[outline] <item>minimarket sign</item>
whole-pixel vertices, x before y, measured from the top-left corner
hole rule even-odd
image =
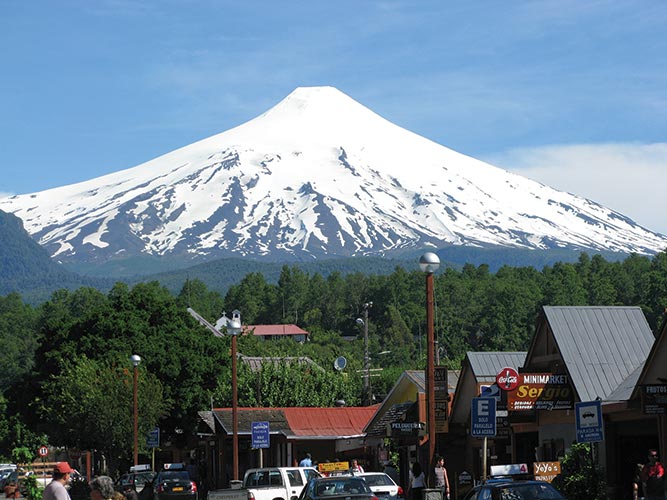
[[[574,406],[574,392],[569,382],[569,377],[565,374],[539,373],[518,373],[518,383],[515,388],[507,393],[509,411],[550,410],[572,410]]]

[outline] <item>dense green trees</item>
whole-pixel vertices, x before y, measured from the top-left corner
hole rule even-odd
[[[269,284],[260,272],[250,272],[223,297],[197,280],[188,280],[176,297],[157,281],[130,286],[118,282],[107,294],[92,288],[58,291],[38,307],[26,305],[17,293],[0,298],[0,346],[5,354],[0,381],[0,454],[6,457],[14,446],[32,447],[35,442],[106,450],[113,460],[130,456],[130,354],[141,355],[142,433],[158,423],[165,438],[177,443],[196,423],[197,410],[231,405],[230,338],[217,338],[188,315],[185,308],[192,307],[213,323],[225,311],[240,310],[244,324],[295,323],[311,333],[311,341],[302,345],[290,340],[264,341],[248,335],[238,338],[238,352],[246,356],[309,357],[317,366],[304,362],[266,363],[259,372],[239,363],[239,405],[244,406],[327,406],[342,398],[350,406],[360,403],[364,343],[355,319],[363,315],[363,303],[374,302],[368,310],[371,366],[384,368],[371,383],[376,394],[386,393],[404,369],[423,369],[425,362],[425,279],[422,273],[397,267],[391,275],[377,275],[332,273],[326,277],[284,265],[276,284]],[[621,262],[609,262],[599,256],[582,255],[576,263],[560,263],[541,269],[504,266],[493,274],[486,265],[444,269],[435,278],[435,326],[440,362],[456,369],[468,350],[525,350],[533,336],[536,316],[542,305],[641,305],[653,329],[659,326],[667,299],[667,252],[652,257],[632,256]],[[339,355],[349,359],[345,373],[334,372],[332,364]]]
[[[127,410],[132,407],[133,389],[133,368],[129,368],[126,361],[91,360],[84,356],[65,367],[60,374],[52,376],[44,385],[46,399],[39,408],[43,420],[50,422],[49,437],[56,442],[66,443],[79,449],[102,450],[111,461],[126,456],[126,451],[132,449],[133,433],[127,431],[133,428],[133,414]],[[165,416],[170,405],[163,395],[162,385],[155,375],[142,368],[138,380],[138,390],[140,433],[144,435]]]

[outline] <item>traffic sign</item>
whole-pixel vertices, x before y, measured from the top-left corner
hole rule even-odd
[[[49,451],[47,447],[43,445],[44,446],[40,446],[38,450],[38,454],[40,457],[44,457],[48,455],[48,451]]]
[[[252,448],[258,449],[259,448],[270,448],[270,429],[269,422],[251,422],[252,428]]]
[[[496,399],[497,402],[500,402],[502,397],[500,389],[498,385],[494,383],[495,384],[484,384],[480,385],[480,392],[479,397],[490,397]]]
[[[581,443],[588,442],[598,442],[604,440],[603,420],[602,419],[601,401],[597,400],[596,401],[582,402],[575,403],[575,414],[576,424],[577,442]]]
[[[492,437],[496,435],[496,400],[493,398],[483,398],[480,397],[472,399],[471,408],[471,421],[470,434],[474,437]]]
[[[147,436],[146,445],[149,448],[158,448],[160,440],[160,427],[156,427],[150,431]]]

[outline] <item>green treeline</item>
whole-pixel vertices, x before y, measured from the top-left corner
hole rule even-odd
[[[331,273],[326,278],[284,265],[276,284],[268,283],[260,272],[249,273],[222,297],[198,280],[187,281],[176,296],[158,281],[130,286],[118,282],[107,294],[86,286],[73,291],[61,289],[39,306],[28,305],[16,292],[0,298],[0,344],[4,361],[0,376],[0,459],[7,459],[18,446],[34,451],[41,444],[103,451],[112,464],[124,464],[132,450],[132,353],[143,357],[139,368],[140,432],[144,434],[159,424],[163,438],[178,444],[197,424],[197,411],[231,405],[230,338],[217,338],[185,312],[190,306],[211,322],[234,309],[241,311],[243,324],[296,324],[311,333],[311,341],[301,345],[292,340],[264,341],[245,335],[238,339],[238,352],[245,356],[310,358],[314,362],[268,363],[258,372],[239,362],[239,406],[329,406],[342,399],[349,405],[359,405],[362,390],[363,334],[355,320],[363,315],[363,304],[370,302],[368,326],[372,367],[384,369],[372,381],[372,392],[380,396],[388,391],[405,369],[423,369],[425,362],[425,278],[419,271],[408,272],[399,266],[389,275]],[[533,335],[536,317],[541,305],[640,305],[653,329],[659,328],[667,298],[667,251],[652,257],[632,256],[615,263],[582,254],[576,263],[559,263],[539,271],[531,267],[503,267],[493,274],[486,265],[465,265],[461,270],[445,269],[435,277],[435,326],[440,362],[456,369],[467,351],[526,350]],[[349,365],[342,373],[333,370],[333,361],[340,356],[346,356]]]

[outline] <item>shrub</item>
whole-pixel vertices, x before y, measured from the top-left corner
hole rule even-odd
[[[606,496],[606,486],[603,471],[594,461],[590,443],[574,443],[561,463],[561,474],[554,479],[552,483],[568,500],[604,500]]]

